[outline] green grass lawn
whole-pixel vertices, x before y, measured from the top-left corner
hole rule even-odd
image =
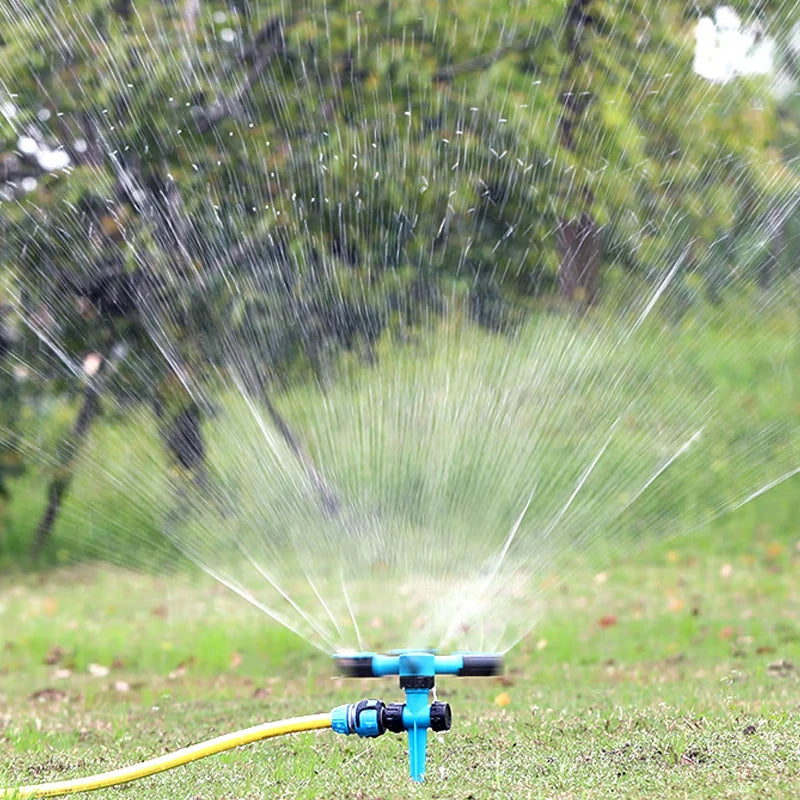
[[[573,575],[547,593],[548,610],[539,628],[507,656],[507,675],[496,679],[439,679],[439,698],[452,703],[455,723],[447,735],[432,735],[426,785],[417,787],[408,782],[404,740],[390,733],[376,740],[345,738],[327,731],[260,743],[105,793],[140,798],[471,798],[526,797],[559,798],[795,798],[800,782],[800,533],[789,514],[780,525],[758,525],[759,512],[775,501],[765,497],[748,510],[705,531],[613,564],[600,573]],[[332,677],[330,661],[209,581],[153,577],[76,566],[37,574],[5,575],[0,590],[0,784],[18,784],[80,776],[135,762],[235,729],[273,719],[321,711],[369,695],[392,701],[402,696],[394,681],[355,681]],[[791,484],[782,490],[788,503],[797,491]]]

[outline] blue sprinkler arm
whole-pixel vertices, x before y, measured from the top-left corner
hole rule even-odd
[[[437,732],[450,730],[452,718],[449,704],[438,702],[429,703],[429,693],[434,687],[436,674],[464,676],[490,676],[502,673],[502,656],[496,654],[464,653],[441,655],[425,651],[403,651],[396,654],[385,655],[370,653],[334,657],[340,669],[348,677],[381,677],[398,674],[407,702],[386,704],[378,700],[363,700],[357,703],[340,706],[332,710],[332,727],[337,733],[356,734],[363,737],[376,737],[388,730],[399,733],[408,732],[409,742],[409,762],[411,778],[415,781],[423,781],[426,767],[427,733],[429,728]]]

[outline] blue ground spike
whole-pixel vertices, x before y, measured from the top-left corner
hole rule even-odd
[[[413,780],[422,782],[425,772],[428,727],[437,732],[449,730],[451,726],[451,712],[449,704],[438,702],[429,703],[429,693],[434,687],[436,674],[443,674],[460,676],[492,676],[502,672],[502,655],[486,653],[459,653],[448,655],[439,655],[429,651],[409,650],[387,655],[368,653],[334,657],[341,672],[349,677],[381,677],[398,674],[407,702],[386,704],[378,700],[363,700],[358,703],[340,706],[332,710],[332,726],[335,731],[344,734],[357,734],[364,737],[376,737],[388,730],[399,733],[408,732],[410,773]]]

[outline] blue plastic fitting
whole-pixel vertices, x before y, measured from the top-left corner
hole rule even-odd
[[[408,733],[410,776],[415,781],[423,781],[426,769],[427,733],[429,728],[438,731],[449,730],[451,723],[450,705],[442,703],[429,703],[429,693],[434,687],[436,674],[467,676],[486,676],[499,674],[502,670],[502,655],[482,653],[458,653],[450,655],[438,655],[431,651],[415,650],[389,654],[361,653],[345,656],[334,656],[341,671],[349,677],[378,677],[398,675],[406,697],[405,704],[385,704],[377,700],[363,700],[358,703],[340,706],[332,710],[332,727],[338,733],[372,737],[379,736],[387,730]]]
[[[428,703],[429,690],[406,689],[406,702],[402,717],[403,724],[408,734],[409,760],[409,767],[412,780],[419,782],[423,780],[426,770],[427,748],[427,733],[431,720],[431,712]]]
[[[352,704],[340,705],[331,711],[332,727],[335,732],[347,735],[356,734],[362,737],[376,737],[385,732],[383,717],[384,704],[378,700],[368,699]]]

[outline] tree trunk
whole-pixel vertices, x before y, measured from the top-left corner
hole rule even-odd
[[[114,0],[111,4],[112,10],[126,22],[130,22],[133,14],[133,4],[132,0]]]
[[[272,401],[264,386],[261,390],[262,399],[275,426],[287,444],[310,477],[320,498],[325,513],[330,517],[337,516],[339,509],[339,502],[335,493],[301,445],[299,440]]]
[[[62,444],[61,451],[58,458],[56,475],[52,479],[48,488],[48,502],[35,533],[30,553],[34,559],[38,558],[51,534],[67,491],[72,480],[75,461],[86,438],[93,422],[99,414],[100,410],[99,396],[95,387],[90,385],[85,389],[82,404],[68,440]]]
[[[760,289],[766,292],[771,289],[775,278],[778,272],[782,257],[786,247],[785,212],[779,208],[774,208],[767,217],[767,229],[770,233],[770,241],[768,250],[758,270],[758,281]]]
[[[559,275],[559,284],[562,297],[585,306],[591,305],[596,299],[598,275],[602,256],[602,233],[590,214],[585,212],[576,219],[562,222],[557,233],[557,244],[560,258]]]
[[[581,187],[579,201],[580,213],[560,220],[557,232],[557,246],[560,259],[559,268],[559,281],[561,297],[587,308],[596,298],[599,272],[603,253],[602,233],[591,213],[594,197],[589,189]],[[594,100],[590,86],[583,85],[585,78],[580,78],[583,71],[581,67],[588,57],[585,39],[596,23],[591,8],[593,0],[571,0],[565,13],[565,35],[564,44],[568,58],[561,80],[561,112],[559,120],[559,137],[561,145],[574,154],[579,147],[581,125],[586,123],[586,115]],[[574,198],[567,196],[562,199],[569,206],[575,207]]]
[[[205,462],[205,449],[200,425],[201,421],[200,412],[196,405],[192,403],[181,410],[170,419],[165,435],[166,445],[175,462],[180,465],[183,469],[199,473],[203,471]]]

